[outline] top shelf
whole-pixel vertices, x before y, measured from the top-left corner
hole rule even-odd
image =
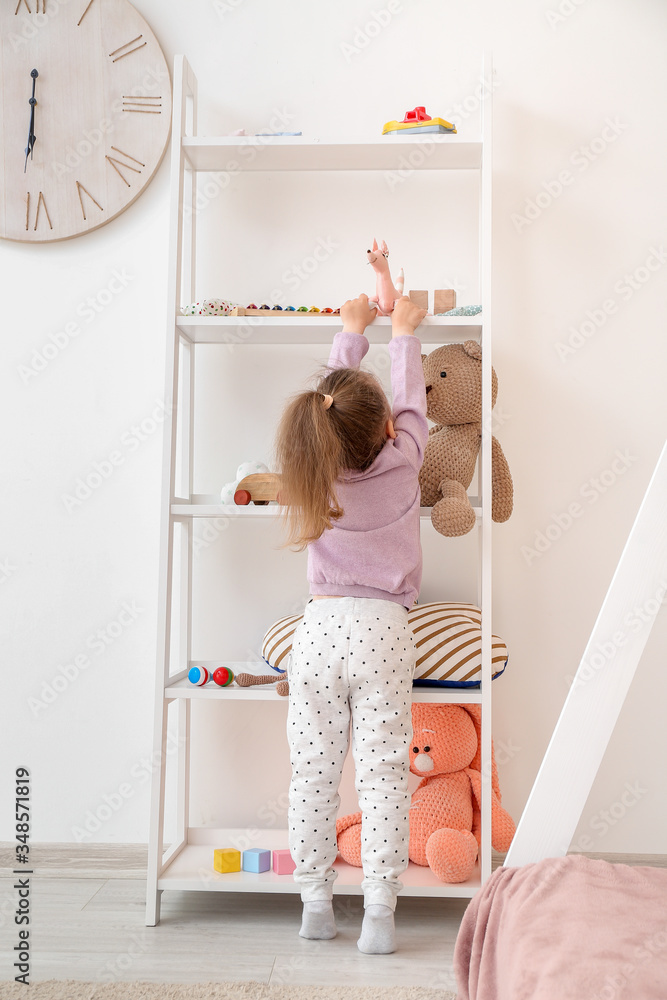
[[[262,136],[182,137],[182,148],[189,165],[196,171],[214,171],[227,170],[232,173],[250,171],[374,170],[385,171],[436,169],[456,169],[479,170],[482,162],[482,141],[465,139],[455,134],[438,135],[422,133],[419,139],[388,135],[380,140],[325,141],[299,136]]]

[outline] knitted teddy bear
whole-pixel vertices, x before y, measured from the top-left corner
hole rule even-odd
[[[466,494],[472,480],[481,441],[481,346],[471,339],[463,344],[450,344],[439,347],[428,355],[422,355],[427,397],[427,417],[437,423],[430,430],[419,478],[422,506],[432,507],[431,519],[436,530],[447,536],[460,536],[471,530],[475,523],[475,513]],[[492,436],[492,519],[497,522],[506,521],[513,512],[513,484],[507,461],[498,440]],[[492,368],[492,406],[496,403],[498,385],[496,373]]]
[[[409,859],[416,864],[429,867],[440,880],[447,883],[464,882],[471,876],[477,859],[480,842],[481,775],[480,766],[481,707],[477,705],[414,703],[412,707],[413,739],[410,770],[423,779],[412,795],[410,810]],[[492,747],[492,846],[496,851],[507,852],[515,831],[514,822],[502,806],[495,757]],[[360,812],[338,819],[336,828],[339,854],[350,864],[360,868],[361,816]]]

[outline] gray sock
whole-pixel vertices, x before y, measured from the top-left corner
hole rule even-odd
[[[394,912],[389,906],[382,904],[368,904],[365,908],[360,937],[357,942],[358,948],[363,954],[389,954],[396,950],[394,918]]]
[[[332,902],[328,900],[317,900],[303,903],[302,925],[299,934],[304,938],[321,940],[334,938],[337,933]]]

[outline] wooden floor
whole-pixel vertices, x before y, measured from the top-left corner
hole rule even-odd
[[[451,965],[454,943],[467,900],[399,898],[396,916],[398,951],[388,956],[363,956],[356,947],[363,911],[361,897],[337,896],[334,903],[338,928],[338,938],[323,943],[299,938],[301,904],[297,894],[220,893],[164,891],[159,926],[145,927],[146,846],[86,845],[85,854],[71,845],[33,845],[30,854],[35,873],[31,879],[32,926],[32,982],[55,979],[128,982],[142,980],[158,982],[255,981],[267,984],[324,985],[420,985],[454,993],[456,988]],[[17,895],[10,872],[10,851],[0,853],[0,919],[0,981],[13,978],[11,951],[18,940],[13,918]]]
[[[337,896],[334,902],[339,932],[335,940],[323,942],[306,941],[298,936],[301,907],[297,894],[163,892],[161,923],[156,927],[145,927],[145,888],[146,846],[129,845],[33,845],[31,857],[35,873],[31,879],[31,980],[64,979],[107,981],[203,982],[236,980],[301,985],[409,985],[456,991],[451,962],[455,940],[467,900],[400,897],[396,914],[398,952],[388,956],[363,956],[356,947],[362,915],[361,897]],[[19,940],[13,918],[17,900],[9,850],[0,851],[0,981],[14,978],[12,950]],[[665,858],[626,856],[613,858],[628,863],[665,864]]]

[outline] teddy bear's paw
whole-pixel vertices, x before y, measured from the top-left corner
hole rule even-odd
[[[454,537],[463,535],[469,532],[475,525],[475,513],[468,498],[466,490],[461,483],[453,480],[445,480],[440,485],[441,499],[433,506],[431,515],[432,523],[436,530],[445,536]]]
[[[354,867],[362,867],[361,856],[361,823],[348,827],[338,834],[337,843],[339,853],[343,860]]]
[[[511,492],[507,495],[502,495],[498,496],[494,494],[492,501],[492,518],[495,523],[503,523],[509,519],[513,510],[513,497]]]
[[[462,831],[446,828],[434,832],[428,839],[426,847],[426,854],[430,868],[441,881],[448,883],[457,883],[466,881],[472,873],[478,856],[478,844],[472,833],[466,829]]]

